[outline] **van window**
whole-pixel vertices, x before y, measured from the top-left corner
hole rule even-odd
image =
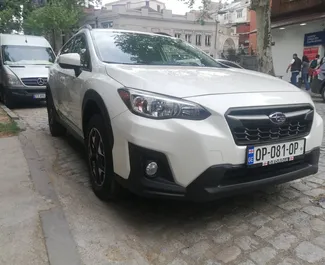
[[[5,45],[2,50],[3,62],[8,65],[44,65],[51,64],[55,61],[55,56],[51,48],[47,47],[28,46],[12,45]]]

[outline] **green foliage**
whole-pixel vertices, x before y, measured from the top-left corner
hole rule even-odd
[[[10,33],[14,30],[19,31],[22,29],[22,19],[19,18],[21,18],[25,19],[31,11],[33,8],[32,1],[30,0],[0,0],[1,5],[0,10],[0,33]]]
[[[27,18],[24,23],[24,29],[28,32],[39,35],[44,34],[61,31],[68,31],[77,25],[82,14],[82,8],[76,0],[51,0],[43,7],[38,8],[31,12]]]
[[[212,19],[212,15],[215,13],[211,13],[211,12],[209,9],[211,2],[211,0],[178,0],[188,5],[188,6],[191,10],[194,6],[194,4],[200,2],[199,10],[200,12],[198,13],[197,22],[201,24],[202,26],[204,25],[206,20]]]
[[[16,30],[18,31],[20,27],[20,23],[17,22],[14,17],[14,11],[11,9],[5,9],[1,11],[0,12],[0,33],[10,33],[14,30]]]

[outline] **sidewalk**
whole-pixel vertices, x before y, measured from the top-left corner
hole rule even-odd
[[[39,211],[47,209],[47,205],[43,198],[34,191],[33,185],[30,179],[30,175],[27,163],[22,150],[18,137],[8,137],[0,138],[0,265],[42,265],[49,264],[45,244],[39,215]]]

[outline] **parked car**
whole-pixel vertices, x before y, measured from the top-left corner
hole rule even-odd
[[[0,60],[0,96],[2,100],[7,107],[11,107],[19,101],[38,101],[45,100],[46,93],[46,85],[48,78],[48,69],[55,59],[55,55],[48,41],[44,37],[36,36],[19,35],[9,34],[0,34],[0,49],[1,53]]]
[[[235,68],[244,69],[243,67],[236,63],[228,60],[222,59],[216,59],[216,61],[228,68]]]
[[[161,35],[111,29],[93,29],[85,27],[69,40],[60,51],[57,60],[50,70],[47,94],[47,103],[50,131],[53,136],[64,135],[67,129],[85,144],[93,191],[98,197],[105,200],[118,198],[123,187],[139,195],[203,201],[210,200],[233,194],[300,178],[316,173],[323,134],[323,120],[316,112],[314,104],[310,96],[293,86],[277,78],[251,71],[227,69],[200,50],[181,40]]]

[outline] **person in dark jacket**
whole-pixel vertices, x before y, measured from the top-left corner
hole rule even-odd
[[[291,83],[296,86],[298,86],[297,79],[298,76],[301,70],[302,66],[302,62],[300,58],[298,58],[297,54],[293,54],[293,58],[286,71],[288,74],[289,68],[291,71]]]
[[[310,86],[308,78],[309,72],[309,60],[307,56],[305,54],[302,58],[302,78],[304,82],[305,86],[305,88],[308,92],[310,90]]]

